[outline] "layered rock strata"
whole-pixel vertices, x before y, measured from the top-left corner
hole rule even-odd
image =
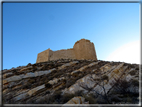
[[[130,64],[122,62],[112,62],[91,60],[63,59],[62,60],[58,60],[43,62],[41,63],[29,64],[25,66],[14,68],[8,70],[4,70],[2,71],[3,81],[2,91],[3,95],[3,103],[6,104],[13,104],[11,103],[20,104],[32,104],[36,103],[40,104],[44,103],[50,103],[48,98],[53,96],[54,95],[59,91],[62,93],[56,95],[61,96],[59,97],[56,96],[54,101],[51,102],[59,104],[58,103],[62,104],[67,103],[68,105],[67,100],[65,103],[65,99],[59,99],[63,96],[67,94],[74,94],[79,91],[83,91],[83,93],[90,94],[90,92],[95,92],[93,93],[98,92],[103,95],[105,94],[103,88],[101,87],[102,85],[105,89],[106,94],[107,93],[111,92],[113,89],[112,83],[115,79],[124,78],[129,82],[134,82],[131,87],[129,87],[132,92],[135,91],[139,94],[139,89],[138,85],[139,81],[139,65],[135,64]],[[91,91],[89,92],[88,90],[82,87],[82,85],[87,87],[90,88],[96,91]],[[46,101],[42,99],[47,99]],[[82,97],[79,97],[82,99],[83,95]],[[123,98],[122,101],[120,102],[123,102]],[[80,100],[83,101],[85,100]]]

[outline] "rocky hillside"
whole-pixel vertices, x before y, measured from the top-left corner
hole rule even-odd
[[[131,64],[120,62],[115,62],[88,60],[81,60],[63,59],[58,60],[39,63],[31,64],[30,63],[26,66],[21,66],[7,70],[2,70],[3,82],[3,103],[6,104],[110,104],[117,104],[121,103],[128,104],[139,104],[139,65],[135,64]]]

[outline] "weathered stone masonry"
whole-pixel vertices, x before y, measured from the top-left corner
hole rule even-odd
[[[95,48],[93,43],[91,42],[89,41],[91,40],[82,39],[78,41],[74,44],[73,48],[65,50],[52,51],[50,48],[38,54],[36,63],[43,62],[51,60],[55,60],[63,58],[64,59],[69,59],[67,58],[74,59],[86,59],[97,60],[97,58]]]

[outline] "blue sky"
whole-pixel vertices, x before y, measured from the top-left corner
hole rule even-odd
[[[94,43],[98,59],[101,60],[109,60],[110,55],[115,52],[119,49],[127,44],[137,41],[140,41],[140,4],[138,3],[3,3],[3,69],[9,69],[13,67],[24,66],[30,63],[35,63],[37,58],[37,54],[49,48],[54,51],[64,49],[72,48],[75,42],[83,38],[88,39]],[[127,57],[132,60],[132,57],[138,56],[137,52],[132,56],[128,56],[128,53],[132,53],[133,49],[130,48],[131,52],[126,51],[123,57]],[[124,58],[119,55],[122,59]]]

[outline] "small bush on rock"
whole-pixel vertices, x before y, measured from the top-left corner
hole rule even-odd
[[[128,73],[131,75],[135,75],[137,71],[135,70],[133,70]]]
[[[51,84],[47,83],[45,85],[46,88],[51,88],[53,86]]]
[[[75,96],[83,96],[83,90],[80,90],[75,92]]]
[[[139,81],[134,79],[132,81],[132,85],[137,86],[139,86]]]
[[[72,80],[66,81],[66,88],[70,87],[72,85],[76,82],[75,78],[70,79]]]
[[[63,104],[66,103],[76,95],[74,94],[70,93],[72,94],[68,93],[64,93],[62,97],[61,96],[61,101]]]
[[[108,80],[108,76],[107,75],[103,75],[102,78],[102,80]]]
[[[90,96],[84,95],[86,96],[82,96],[84,97],[86,101],[89,101],[89,104],[96,104],[96,102],[97,104],[96,99],[91,96]]]

